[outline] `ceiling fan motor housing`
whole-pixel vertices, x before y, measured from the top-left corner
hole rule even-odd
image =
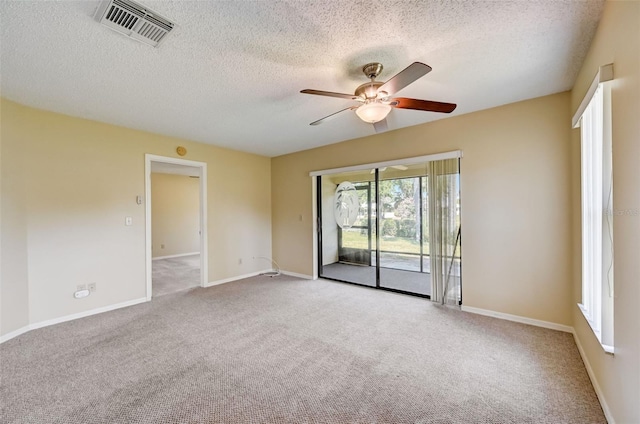
[[[365,100],[375,100],[378,96],[378,88],[382,86],[385,83],[376,81],[375,80],[383,69],[383,64],[376,62],[372,62],[374,63],[369,63],[363,66],[362,71],[371,81],[363,84],[358,87],[355,91],[355,95]]]
[[[373,80],[375,80],[381,72],[383,68],[382,64],[375,62],[364,65],[363,69],[362,69],[364,74],[369,78]]]
[[[356,88],[354,95],[360,97],[363,99],[371,100],[376,98],[378,95],[378,89],[385,83],[377,81],[372,81],[365,83]]]

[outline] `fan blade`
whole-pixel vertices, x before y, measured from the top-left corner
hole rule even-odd
[[[452,112],[458,106],[455,104],[432,101],[415,99],[407,98],[394,98],[393,100],[397,102],[395,106],[396,108],[407,109],[411,109],[425,111],[448,113]]]
[[[319,95],[333,97],[342,98],[351,100],[355,100],[358,99],[358,96],[340,93],[339,93],[324,91],[309,89],[304,89],[306,90],[301,90],[301,93],[308,94]]]
[[[311,123],[309,124],[313,126],[318,125],[326,120],[330,119],[334,117],[338,114],[345,111],[349,110],[353,110],[358,108],[358,106],[352,106],[338,111],[322,118]]]
[[[401,90],[432,70],[431,66],[418,62],[413,63],[390,79],[378,89],[378,92],[386,92],[388,97]]]
[[[382,120],[374,123],[373,124],[374,128],[376,133],[380,133],[388,130],[388,127],[386,118]]]

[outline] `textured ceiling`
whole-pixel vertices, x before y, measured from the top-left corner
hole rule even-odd
[[[456,115],[571,89],[604,7],[602,0],[430,1],[391,0],[371,1],[336,0],[330,1],[145,1],[141,2],[178,25],[158,49],[141,44],[100,25],[93,18],[98,1],[5,1],[0,2],[0,93],[5,98],[37,108],[269,156],[278,155],[374,134],[373,126],[360,121],[353,112],[346,112],[317,127],[308,123],[353,104],[350,100],[299,94],[305,88],[351,93],[365,78],[360,69],[366,62],[381,61],[385,68],[378,79],[384,81],[416,60],[431,65],[433,71],[397,94],[401,96],[457,103]],[[445,118],[452,115],[396,109],[388,117],[389,130]]]

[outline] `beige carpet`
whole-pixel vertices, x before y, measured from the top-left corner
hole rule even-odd
[[[438,307],[423,299],[329,281],[308,281],[282,276],[274,278],[258,277],[204,289],[198,288],[156,298],[151,302],[29,332],[1,345],[0,421],[6,423],[443,423],[601,423],[606,422],[571,335]]]
[[[152,295],[155,297],[195,287],[200,286],[200,254],[185,256],[175,258],[157,259],[152,261]]]

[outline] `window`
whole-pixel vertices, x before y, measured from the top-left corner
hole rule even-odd
[[[609,104],[607,91],[601,79],[602,67],[587,96],[579,109],[580,115],[574,126],[581,127],[581,195],[582,217],[582,302],[578,305],[605,351],[613,353],[613,248],[612,214],[611,210],[613,193],[612,186],[612,169]]]

